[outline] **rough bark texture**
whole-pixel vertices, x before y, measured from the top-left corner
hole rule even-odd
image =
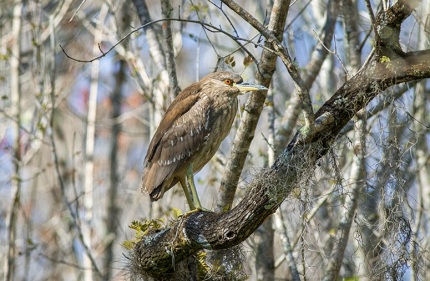
[[[290,192],[294,188],[300,185],[302,178],[313,170],[316,161],[326,153],[341,130],[353,116],[357,112],[364,107],[376,96],[390,86],[404,82],[430,77],[430,50],[398,54],[394,52],[382,53],[387,48],[380,48],[376,53],[362,69],[341,87],[336,92],[315,114],[315,129],[310,136],[305,128],[298,131],[294,138],[277,159],[272,167],[257,174],[249,186],[245,197],[238,205],[230,211],[220,214],[209,212],[196,212],[184,217],[170,227],[153,231],[136,244],[130,255],[131,273],[165,277],[174,272],[174,265],[179,262],[202,249],[225,249],[239,244],[252,234],[278,207]],[[415,6],[406,5],[404,1],[400,1],[391,8],[403,10],[395,15],[401,15],[400,23],[411,13],[412,9],[416,7],[416,1],[407,3],[415,3]],[[281,45],[273,44],[275,51],[281,56],[286,52]],[[273,35],[266,32],[262,34],[269,40],[273,39]],[[395,49],[395,45],[389,44],[384,45],[388,48]],[[400,29],[401,24],[397,23],[396,28]],[[392,11],[384,11],[388,16]],[[378,14],[378,19],[384,17]]]
[[[246,103],[242,121],[237,134],[235,138],[231,156],[226,166],[217,201],[217,212],[226,211],[230,210],[232,206],[238,182],[251,144],[261,111],[262,111],[267,92],[261,91],[253,94]],[[269,24],[269,29],[273,31],[275,37],[282,41],[283,32],[289,7],[289,1],[275,1]],[[272,52],[267,50],[262,53],[259,76],[257,76],[260,83],[268,88],[276,68],[276,60],[277,56]]]
[[[320,34],[322,44],[317,45],[312,54],[311,59],[304,69],[303,78],[305,86],[310,90],[317,76],[321,71],[323,64],[329,53],[328,49],[331,48],[331,42],[333,38],[337,18],[339,11],[339,1],[329,1],[327,11],[325,23]],[[295,92],[290,100],[290,104],[285,111],[282,124],[278,130],[276,138],[275,149],[278,154],[281,148],[286,146],[293,135],[293,131],[300,116],[301,106],[300,99]]]
[[[174,50],[172,34],[171,21],[165,21],[162,25],[163,43],[162,45],[165,56],[166,68],[169,75],[169,81],[170,97],[173,102],[175,97],[179,94],[180,90],[177,79],[176,67]],[[161,7],[162,13],[164,18],[170,18],[172,13],[173,9],[169,0],[162,0],[161,3]]]

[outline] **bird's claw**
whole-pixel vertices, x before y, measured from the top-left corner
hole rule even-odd
[[[195,213],[200,212],[212,212],[212,210],[204,208],[200,206],[201,207],[195,207],[197,208],[188,211],[181,216],[184,217],[184,218],[189,216]]]

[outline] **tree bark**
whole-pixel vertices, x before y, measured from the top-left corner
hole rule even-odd
[[[276,160],[271,167],[258,173],[249,185],[248,191],[242,201],[233,209],[224,213],[196,212],[182,218],[171,226],[163,229],[154,229],[139,241],[130,253],[130,260],[131,272],[155,276],[168,276],[174,272],[174,264],[184,259],[202,249],[225,249],[239,244],[252,234],[278,207],[293,189],[300,186],[305,176],[313,171],[316,161],[327,153],[340,131],[357,112],[365,107],[373,98],[392,85],[430,77],[430,50],[419,51],[399,54],[393,52],[383,53],[388,48],[396,48],[387,43],[384,48],[378,49],[361,70],[336,91],[333,96],[315,113],[315,130],[310,134],[304,129],[299,130],[293,139]],[[273,35],[267,31],[261,32],[268,40],[272,40],[274,51],[287,63],[286,52],[281,45],[273,41]],[[403,12],[399,12],[403,21],[412,11],[412,7],[400,1],[391,8],[398,10],[402,6]],[[390,14],[391,10],[380,12]],[[389,59],[382,59],[386,54]],[[388,24],[387,21],[378,24]]]
[[[259,91],[251,95],[245,107],[240,126],[234,141],[232,150],[232,154],[226,166],[217,201],[217,212],[227,211],[231,209],[239,180],[249,149],[252,139],[253,141],[254,134],[266,97],[266,92]],[[282,41],[283,31],[289,7],[290,1],[275,1],[272,11],[269,23],[269,29],[273,31],[273,35],[280,41]],[[261,63],[259,67],[261,72],[257,77],[262,85],[269,86],[274,72],[276,68],[276,55],[270,51],[264,50],[261,57]]]
[[[15,278],[16,261],[18,252],[16,248],[17,230],[17,223],[21,198],[21,162],[22,158],[21,147],[21,98],[20,75],[21,41],[22,19],[22,14],[24,6],[23,2],[19,1],[15,4],[13,11],[13,17],[12,32],[14,36],[14,42],[11,48],[12,56],[10,62],[10,82],[11,104],[12,104],[11,113],[12,117],[16,119],[16,123],[14,126],[14,140],[12,149],[14,158],[14,167],[12,185],[12,203],[10,211],[7,218],[7,232],[8,244],[7,257],[4,264],[5,280],[14,280]]]
[[[180,90],[177,79],[176,67],[174,50],[171,25],[173,23],[170,21],[166,21],[162,23],[163,44],[162,45],[165,56],[166,68],[169,78],[169,84],[170,98],[172,102],[175,97],[179,94]],[[170,0],[161,0],[161,10],[164,18],[171,18],[172,10],[173,10],[171,5]]]

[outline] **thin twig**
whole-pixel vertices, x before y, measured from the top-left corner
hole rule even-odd
[[[377,26],[375,16],[371,5],[370,0],[365,0],[366,6],[367,9],[371,20],[372,26],[374,30],[375,36],[375,41],[379,42],[379,36],[377,30]]]
[[[54,137],[54,112],[52,112],[50,120],[50,125],[48,133],[51,144],[51,154],[54,161],[54,167],[56,175],[60,188],[62,198],[72,218],[72,223],[78,234],[79,241],[81,242],[83,248],[86,255],[89,259],[92,265],[93,269],[96,273],[98,277],[102,278],[102,275],[88,246],[85,242],[81,227],[78,222],[77,213],[73,210],[72,205],[67,198],[66,192],[66,188],[60,169],[60,162],[57,151],[56,144]],[[51,66],[51,75],[50,79],[51,83],[51,90],[50,95],[51,99],[51,103],[54,107],[55,103],[56,95],[55,91],[56,87],[56,76],[55,78],[56,69],[55,56],[53,56],[53,60]],[[51,40],[52,50],[56,49],[55,48],[55,43],[54,32],[52,32]],[[52,110],[55,110],[53,106]]]
[[[174,21],[190,23],[198,24],[207,30],[211,32],[216,32],[221,33],[227,36],[237,43],[254,61],[258,66],[258,62],[253,55],[253,54],[248,51],[240,41],[246,42],[254,45],[255,46],[261,47],[274,52],[274,51],[269,49],[261,44],[251,41],[247,39],[234,36],[218,27],[214,26],[210,24],[195,20],[188,20],[177,18],[172,18],[168,19],[161,19],[152,21],[137,28],[133,30],[126,35],[122,38],[105,52],[101,51],[102,55],[87,60],[74,58],[65,51],[64,47],[60,44],[59,46],[66,57],[74,61],[86,63],[95,61],[100,59],[104,57],[124,41],[128,39],[131,35],[153,24],[165,21]]]
[[[232,28],[237,37],[239,37],[239,35],[235,27],[230,19],[223,9],[222,5],[222,1],[220,5],[216,5],[213,1],[209,0],[209,2],[221,11],[225,17]]]
[[[72,21],[83,5],[86,1],[87,0],[82,0],[81,2],[75,11],[72,16],[69,20],[69,23]]]
[[[284,218],[282,214],[282,209],[280,208],[276,211],[275,216],[276,222],[283,248],[283,253],[284,251],[283,257],[287,259],[292,278],[292,280],[296,281],[300,281],[300,276],[294,256],[293,251],[294,253],[294,247],[292,247],[290,240],[288,236],[288,232],[287,225]],[[276,264],[275,267],[276,269]]]
[[[330,50],[319,37],[316,33],[315,30],[313,30],[314,34],[317,39],[321,44],[327,51],[328,52],[334,55],[335,55],[342,67],[346,75],[349,76],[348,71],[345,66],[337,51],[337,48],[335,35],[333,36],[334,46],[335,44],[334,51]]]
[[[331,196],[336,188],[337,188],[337,185],[332,185],[328,191],[323,195],[322,195],[316,203],[314,207],[304,216],[304,219],[303,224],[306,225],[311,221],[321,207],[325,203],[329,196]],[[303,235],[303,233],[299,232],[294,238],[291,245],[292,249],[294,249],[297,245],[300,239]],[[275,268],[279,267],[286,257],[287,256],[283,255],[279,257],[275,263]]]
[[[22,24],[23,2],[18,1],[13,8],[12,34],[14,34],[15,39],[11,47],[11,51],[12,55],[10,61],[11,74],[10,75],[10,89],[12,110],[11,115],[18,121],[13,128],[15,134],[12,146],[13,156],[13,173],[11,183],[12,202],[10,208],[10,212],[6,220],[7,222],[7,257],[5,258],[4,277],[7,281],[16,279],[16,260],[18,255],[16,246],[18,213],[20,208],[22,183],[21,182],[21,160],[22,156],[21,149],[21,126],[22,128],[21,121],[21,101],[22,97],[21,92],[20,67],[21,51],[20,47],[22,31]]]

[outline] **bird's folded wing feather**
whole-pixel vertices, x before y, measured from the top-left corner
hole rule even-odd
[[[189,95],[181,99],[168,109],[150,144],[145,161],[144,183],[146,191],[150,193],[161,185],[165,179],[169,177],[203,145],[210,131],[210,113],[205,105],[209,102],[207,99],[200,99],[198,95]],[[145,175],[151,177],[145,179]]]

